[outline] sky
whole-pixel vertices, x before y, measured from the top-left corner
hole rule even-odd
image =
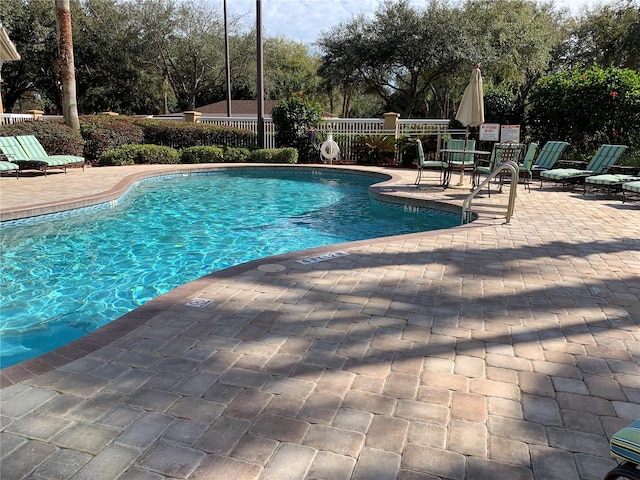
[[[310,45],[317,39],[322,31],[327,31],[336,24],[346,22],[361,13],[368,15],[373,13],[384,0],[261,0],[263,25],[263,35],[273,37],[280,37]],[[244,23],[255,25],[256,0],[227,0],[228,15],[230,19],[237,15],[246,15],[243,19]],[[611,3],[612,0],[567,0],[554,0],[556,8],[567,8],[572,14],[577,15],[586,9],[602,3]],[[427,0],[410,0],[410,3],[420,8],[427,4]],[[224,0],[213,0],[212,3],[222,5]]]

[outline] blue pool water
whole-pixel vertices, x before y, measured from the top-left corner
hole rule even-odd
[[[220,269],[270,255],[350,241],[451,227],[459,224],[458,216],[431,210],[405,211],[401,207],[370,200],[367,187],[378,180],[369,177],[329,172],[255,169],[157,179],[141,183],[112,208],[98,208],[14,224],[4,224],[0,230],[1,260],[0,323],[0,367],[6,367],[56,348],[102,326],[148,301],[180,285]]]

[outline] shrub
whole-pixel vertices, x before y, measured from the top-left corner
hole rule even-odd
[[[530,94],[529,121],[532,137],[540,141],[555,140],[566,140],[581,153],[589,154],[595,152],[602,143],[629,145],[629,155],[640,153],[640,73],[633,70],[613,68],[604,69],[594,66],[586,71],[578,68],[545,77],[539,80]]]
[[[272,109],[272,117],[275,127],[275,141],[277,147],[292,147],[297,149],[300,157],[305,161],[309,161],[315,158],[313,147],[310,142],[308,131],[318,125],[321,119],[321,108],[317,105],[307,100],[303,96],[301,91],[286,100],[280,101],[278,105]]]
[[[103,152],[124,145],[143,143],[144,138],[142,128],[136,123],[136,119],[132,117],[122,116],[94,115],[82,116],[80,119],[80,130],[85,142],[84,155],[87,161],[92,162],[100,158]]]
[[[247,162],[251,154],[251,150],[247,148],[234,148],[224,147],[224,161],[227,163],[242,163]]]
[[[76,132],[61,121],[55,120],[38,120],[40,121],[24,122],[0,126],[0,136],[8,136],[35,135],[49,155],[68,155],[83,156],[83,150],[84,142],[80,134]]]
[[[270,149],[260,149],[252,151],[247,161],[253,163],[276,163],[295,164],[298,160],[298,153],[295,148],[287,147],[288,148]]]
[[[105,152],[100,156],[100,166],[111,166],[141,164],[174,164],[179,163],[180,155],[178,151],[169,147],[154,145],[124,145]]]
[[[384,135],[366,135],[358,137],[352,146],[352,152],[358,163],[370,165],[374,165],[390,163],[394,160],[396,149],[396,142],[394,136]]]
[[[220,146],[243,147],[256,145],[256,135],[250,131],[227,127],[195,123],[188,123],[176,121],[140,120],[138,123],[144,132],[144,142],[159,145],[163,145],[178,149],[182,149],[197,146]]]
[[[184,164],[215,163],[221,163],[225,161],[224,155],[224,151],[222,147],[208,146],[197,146],[191,147],[182,150],[180,161]]]

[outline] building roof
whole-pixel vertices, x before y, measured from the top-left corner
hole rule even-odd
[[[232,100],[231,105],[231,116],[257,116],[257,100]],[[227,117],[227,104],[226,100],[225,100],[195,108],[196,111],[206,114],[218,115],[223,117]],[[264,115],[270,115],[272,110],[278,103],[278,101],[272,100],[264,100]]]

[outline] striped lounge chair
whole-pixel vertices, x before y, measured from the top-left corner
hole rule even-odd
[[[538,178],[541,171],[543,171],[552,169],[560,158],[569,145],[567,142],[561,141],[547,141],[540,151],[535,161],[531,168],[532,178]]]
[[[602,190],[610,194],[616,194],[620,191],[623,184],[631,182],[640,181],[640,176],[636,175],[622,174],[604,174],[600,175],[596,175],[585,178],[584,191],[586,195],[588,188],[593,191]]]
[[[15,137],[0,137],[0,151],[13,163],[17,164],[21,171],[34,169],[41,171],[46,175],[48,169],[61,169],[66,172],[66,167],[69,161],[63,156],[30,157]]]
[[[0,160],[0,173],[13,172],[15,172],[16,176],[16,178],[18,178],[19,172],[19,165],[10,161]]]
[[[638,181],[634,181],[625,183],[622,185],[623,199],[623,203],[633,197],[640,199],[640,178]]]
[[[577,183],[590,176],[606,173],[609,167],[616,164],[628,147],[624,145],[608,145],[606,144],[601,146],[584,170],[575,168],[562,168],[543,171],[540,173],[541,185],[543,180],[558,182],[563,184]]]
[[[66,165],[81,165],[84,170],[85,160],[83,157],[71,155],[48,155],[47,153],[37,138],[33,135],[26,135],[15,137],[30,158],[59,159],[65,160]]]
[[[610,442],[610,452],[612,456],[620,461],[619,465],[611,470],[605,475],[604,480],[614,480],[621,479],[640,480],[640,418],[626,427],[620,430],[613,435]]]

